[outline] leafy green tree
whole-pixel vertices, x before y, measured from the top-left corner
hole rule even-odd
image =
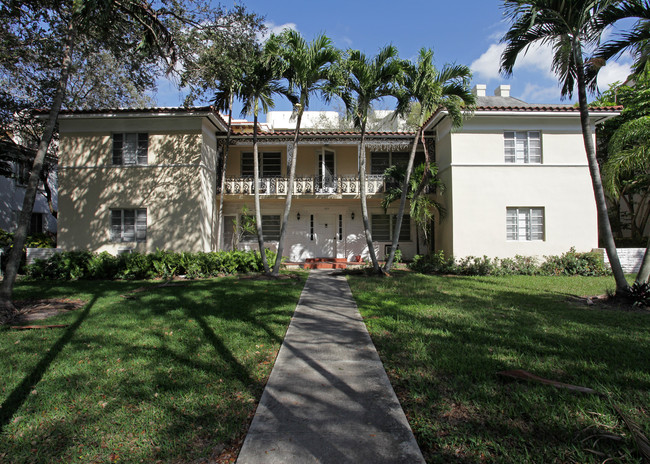
[[[373,102],[377,101],[386,97],[400,97],[399,84],[402,78],[404,70],[404,62],[399,59],[397,50],[394,46],[389,45],[380,50],[374,58],[369,58],[358,50],[349,51],[348,56],[335,70],[331,77],[331,82],[327,94],[331,95],[335,94],[340,96],[345,104],[347,113],[352,120],[355,128],[361,130],[358,155],[359,160],[360,192],[362,216],[366,241],[374,272],[381,273],[374,248],[370,226],[367,204],[366,163],[366,154],[365,139],[368,121]],[[398,98],[396,114],[404,112],[408,102],[402,98]]]
[[[240,95],[243,103],[242,116],[253,114],[253,151],[254,173],[254,192],[255,212],[258,243],[265,274],[270,275],[270,270],[266,254],[264,242],[259,187],[260,187],[259,174],[258,133],[258,118],[260,109],[265,113],[275,106],[273,95],[287,95],[287,90],[280,83],[282,72],[281,63],[267,49],[258,51],[247,73],[242,77]]]
[[[562,84],[561,95],[571,97],[577,88],[583,139],[593,186],[598,214],[599,234],[607,252],[616,283],[616,293],[627,293],[629,288],[619,261],[608,215],[606,200],[598,163],[590,124],[587,98],[588,84],[585,62],[585,55],[589,48],[600,41],[604,29],[599,26],[598,19],[621,2],[589,0],[576,0],[569,2],[562,0],[505,0],[504,4],[511,26],[502,39],[506,46],[501,58],[501,72],[507,76],[512,74],[517,58],[528,50],[531,45],[538,43],[552,45],[554,53],[553,69]]]
[[[296,127],[294,133],[289,171],[287,193],[283,215],[276,259],[271,273],[278,276],[281,263],[287,226],[291,207],[295,175],[299,135],[304,111],[308,109],[311,95],[322,92],[330,76],[330,66],[339,59],[340,52],[334,48],[330,39],[322,34],[318,36],[309,43],[297,32],[292,30],[286,30],[282,35],[271,38],[268,43],[273,50],[284,62],[284,70],[283,77],[288,81],[288,90],[294,105],[294,112],[296,119]]]
[[[169,25],[165,23],[165,12],[156,10],[147,3],[135,0],[126,2],[103,0],[72,2],[34,0],[26,2],[5,2],[0,10],[0,38],[4,44],[11,44],[16,52],[4,54],[0,64],[4,70],[14,71],[24,66],[42,67],[51,78],[50,87],[33,89],[34,93],[53,90],[48,118],[39,144],[30,175],[14,241],[14,246],[9,254],[5,276],[0,289],[0,309],[8,317],[15,311],[11,299],[14,284],[45,158],[65,96],[70,76],[73,70],[75,48],[78,43],[92,44],[111,53],[118,59],[131,64],[134,72],[161,59],[165,59],[169,65],[176,61],[175,45]],[[170,14],[174,6],[160,2]]]
[[[417,105],[419,110],[416,114],[416,131],[401,189],[401,194],[390,253],[384,267],[384,272],[389,272],[392,266],[397,247],[409,189],[410,181],[419,140],[422,135],[422,127],[425,121],[439,108],[444,107],[448,112],[453,122],[454,127],[462,126],[463,116],[463,111],[470,109],[476,101],[469,87],[471,76],[471,70],[465,65],[446,65],[442,70],[438,70],[433,63],[433,50],[422,48],[416,62],[405,66],[404,80],[401,86],[402,97]],[[434,168],[430,166],[428,154],[425,147],[427,169],[423,169],[423,177],[419,178],[423,188],[413,190],[412,201],[417,201]]]

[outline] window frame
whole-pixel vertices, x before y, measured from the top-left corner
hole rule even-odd
[[[278,178],[282,177],[282,151],[269,151],[259,153],[259,161],[260,179],[265,178]],[[242,178],[254,178],[254,165],[253,152],[242,152],[240,158],[240,173]],[[275,160],[268,159],[270,155],[277,155],[278,161],[277,166],[279,169],[279,173],[268,175],[264,172],[268,169],[264,167],[272,161],[275,166]],[[244,168],[246,163],[246,170],[250,169],[250,174],[244,174]],[[250,157],[250,161],[244,159]]]
[[[110,241],[114,243],[145,243],[147,240],[147,235],[148,221],[147,208],[110,208]],[[119,224],[115,222],[119,214]],[[126,228],[132,228],[132,232]],[[127,221],[133,224],[126,224]]]
[[[506,241],[511,242],[541,242],[546,240],[546,216],[544,207],[506,207]],[[525,222],[522,227],[522,220]]]
[[[507,164],[531,164],[536,165],[543,164],[542,130],[504,130],[504,162]],[[518,153],[518,140],[524,140],[523,137],[518,137],[525,135],[525,145],[523,149],[523,155],[520,157]],[[531,153],[534,149],[538,150],[537,154]],[[531,134],[537,134],[537,137],[531,137]],[[512,133],[512,137],[507,136]],[[531,146],[531,140],[533,145],[539,146]],[[511,149],[512,153],[508,153]],[[511,141],[511,146],[509,146]]]
[[[279,240],[281,225],[281,215],[262,215],[262,229],[264,240],[266,242],[280,241]],[[253,233],[243,233],[240,241],[243,243],[251,243],[257,241],[257,232]],[[240,225],[242,220],[243,215],[240,215]],[[270,224],[277,222],[277,228],[275,224]]]
[[[396,215],[382,214],[373,214],[370,219],[371,225],[371,231],[373,239],[373,242],[392,242],[396,218]],[[411,237],[411,216],[405,214],[403,217],[402,226],[400,232],[400,236],[398,243],[410,242],[414,241]],[[384,218],[388,218],[388,235],[384,234],[376,234],[376,218],[382,218],[382,222],[386,223]],[[406,238],[407,234],[409,238]],[[386,239],[383,237],[389,237]],[[378,236],[382,238],[377,238]]]
[[[144,166],[148,165],[149,138],[149,134],[145,132],[119,132],[112,134],[112,154],[111,163],[115,166]],[[131,143],[134,151],[130,153],[128,157],[125,157],[125,148],[127,148],[127,143]],[[135,143],[133,146],[133,141],[129,142],[125,139],[135,136]]]

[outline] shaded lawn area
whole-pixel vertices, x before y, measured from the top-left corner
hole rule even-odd
[[[0,458],[0,462],[186,462],[211,455],[236,444],[244,435],[269,374],[303,287],[306,273],[297,278],[276,281],[229,278],[183,282],[184,286],[165,287],[137,293],[127,292],[161,282],[118,282],[22,283],[16,286],[15,298],[80,298],[89,302],[83,309],[48,319],[43,324],[70,324],[68,328],[25,331],[0,329]]]
[[[586,386],[611,395],[611,400],[639,424],[646,436],[650,436],[650,312],[618,311],[568,302],[568,295],[598,295],[613,287],[613,278],[516,276],[504,277],[428,276],[396,271],[393,278],[347,277],[355,298],[427,462],[602,463],[609,457],[617,458],[608,462],[642,462],[629,433],[607,398],[571,392],[537,384],[503,380],[495,374],[501,370],[524,369],[539,376],[576,385]],[[603,434],[619,435],[624,439],[619,441]]]

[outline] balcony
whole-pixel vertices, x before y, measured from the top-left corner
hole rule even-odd
[[[299,196],[329,195],[358,196],[360,189],[360,179],[356,176],[327,176],[323,177],[316,176],[312,177],[295,177],[294,182],[293,194]],[[261,178],[259,184],[259,194],[265,196],[285,196],[288,190],[289,179],[283,177]],[[254,195],[254,179],[249,177],[241,178],[226,178],[225,195]],[[367,175],[367,195],[382,194],[386,191],[386,183],[382,175]]]

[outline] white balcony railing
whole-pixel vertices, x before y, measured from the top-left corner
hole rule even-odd
[[[360,179],[355,176],[329,176],[321,177],[315,176],[313,177],[295,177],[294,182],[293,195],[323,195],[332,194],[358,196],[360,188]],[[254,195],[254,179],[249,177],[237,178],[226,178],[225,193],[231,195]],[[260,195],[286,195],[288,188],[288,178],[280,177],[259,179]],[[367,175],[367,193],[371,195],[386,192],[386,183],[382,175]]]

